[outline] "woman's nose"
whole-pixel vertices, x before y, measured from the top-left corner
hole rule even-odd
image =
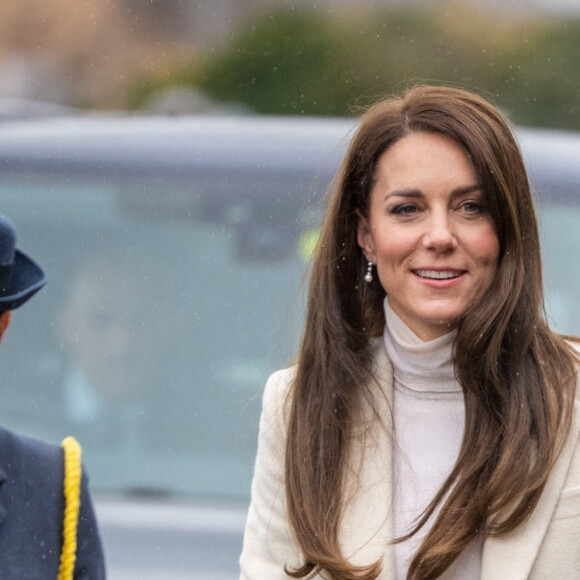
[[[451,224],[446,213],[445,215],[435,215],[426,221],[426,230],[423,237],[423,245],[428,249],[439,251],[445,251],[457,247],[457,240]]]

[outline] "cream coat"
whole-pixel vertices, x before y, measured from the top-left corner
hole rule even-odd
[[[576,400],[571,432],[564,449],[553,469],[538,505],[529,518],[513,532],[497,538],[488,538],[483,546],[481,580],[579,580],[580,573],[580,401]],[[392,392],[392,369],[381,341],[377,341],[375,380],[370,387],[378,410],[384,421],[384,427],[371,420],[369,410],[364,450],[359,446],[353,449],[346,490],[351,491],[345,510],[340,539],[343,554],[354,564],[368,564],[382,559],[383,568],[380,580],[392,580],[394,576],[393,551],[388,542],[392,539],[391,500],[391,447],[387,433],[390,427]],[[286,563],[290,568],[300,562],[300,552],[292,538],[286,516],[283,479],[284,468],[285,418],[284,403],[294,372],[292,368],[272,374],[265,388],[258,449],[252,491],[252,500],[247,521],[243,549],[240,560],[241,572],[240,580],[280,580],[289,578],[283,570]]]

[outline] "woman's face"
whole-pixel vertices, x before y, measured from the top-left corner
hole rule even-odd
[[[499,252],[499,242],[476,174],[466,153],[460,144],[443,134],[413,133],[401,139],[384,152],[377,163],[374,184],[370,194],[368,218],[359,220],[358,242],[366,257],[376,265],[378,277],[386,293],[391,307],[422,340],[432,340],[452,329],[466,309],[484,294],[493,280],[497,267]]]

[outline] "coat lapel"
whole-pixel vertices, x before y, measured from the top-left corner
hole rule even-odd
[[[526,580],[529,576],[562,490],[580,432],[580,403],[576,400],[571,430],[566,443],[559,457],[552,470],[538,504],[535,509],[527,520],[510,533],[495,537],[488,538],[484,544],[482,563],[481,580],[497,580],[497,578],[508,578],[512,580]]]

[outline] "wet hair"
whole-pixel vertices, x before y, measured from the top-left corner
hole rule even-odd
[[[334,184],[312,266],[305,328],[300,349],[296,376],[288,397],[288,429],[285,460],[285,487],[290,526],[304,558],[304,564],[286,572],[297,579],[324,570],[331,578],[371,580],[380,574],[380,561],[362,567],[351,564],[341,552],[338,537],[345,500],[343,484],[349,465],[349,451],[364,400],[373,403],[368,389],[372,378],[372,340],[382,335],[385,323],[383,303],[386,294],[377,278],[369,284],[362,282],[368,264],[356,240],[360,218],[368,218],[370,196],[378,160],[389,147],[411,133],[424,132],[447,136],[461,145],[472,162],[499,240],[500,250],[495,278],[481,299],[471,305],[458,322],[453,352],[456,375],[465,396],[465,426],[462,444],[455,467],[409,534],[394,541],[403,541],[417,532],[433,517],[434,521],[409,566],[407,580],[438,578],[477,535],[503,534],[516,528],[536,505],[570,427],[576,378],[574,349],[548,327],[545,316],[538,228],[528,178],[512,129],[499,110],[477,94],[453,87],[415,86],[400,96],[380,101],[363,114]]]

